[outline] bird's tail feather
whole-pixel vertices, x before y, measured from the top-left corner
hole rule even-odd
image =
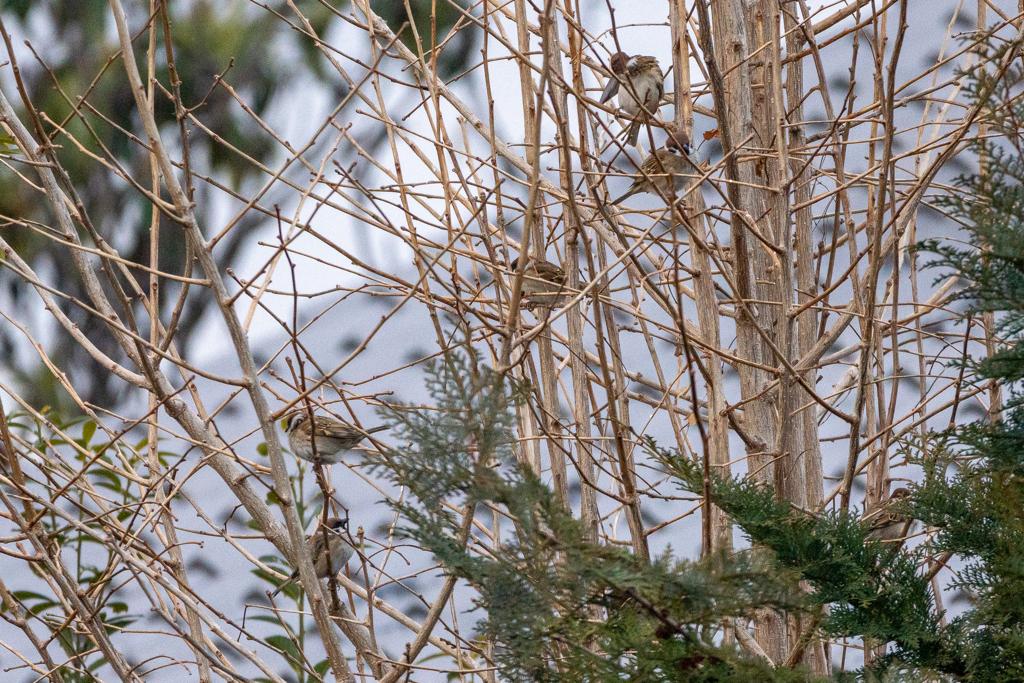
[[[629,127],[626,140],[626,144],[630,146],[636,146],[637,144],[641,124],[640,120],[634,120]]]
[[[626,192],[611,202],[612,205],[617,205],[626,199],[634,194],[638,191],[635,187],[631,187]]]
[[[279,586],[271,593],[271,597],[275,597],[283,590],[287,587],[293,584],[296,580],[298,576],[297,570],[283,583]]]

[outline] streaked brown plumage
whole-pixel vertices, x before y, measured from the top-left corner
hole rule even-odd
[[[387,429],[387,425],[366,429],[360,429],[320,415],[314,415],[316,453],[323,462],[332,464],[340,462],[344,453],[358,445],[367,435]],[[297,457],[309,461],[313,461],[313,450],[308,413],[304,410],[296,410],[285,416],[281,422],[282,429],[288,434],[289,447]]]
[[[632,184],[626,192],[611,203],[618,204],[632,195],[643,192],[660,193],[667,197],[672,182],[677,188],[682,180],[680,175],[692,169],[692,163],[687,158],[690,152],[689,137],[683,132],[672,132],[666,141],[665,145],[647,158],[641,166],[641,172],[636,175]]]
[[[578,290],[569,288],[564,270],[560,267],[543,259],[537,260],[528,256],[524,268],[522,288],[523,309],[532,309],[538,306],[545,307],[551,307],[561,305],[569,298],[578,293]],[[515,258],[509,266],[510,285],[515,281],[517,271],[520,265],[520,258]]]
[[[642,55],[631,57],[622,52],[617,52],[610,58],[610,67],[613,74],[602,93],[600,103],[604,104],[617,94],[619,107],[631,120],[626,140],[628,145],[636,145],[641,124],[645,123],[657,112],[664,95],[664,75],[656,58]]]
[[[524,268],[524,274],[522,290],[525,295],[546,294],[554,294],[564,291],[565,287],[566,277],[562,268],[545,260],[539,260],[528,256]],[[510,277],[514,278],[519,266],[519,258],[515,258],[510,265]]]
[[[868,540],[884,542],[887,547],[898,549],[909,532],[914,520],[900,509],[901,505],[911,494],[907,488],[898,488],[892,492],[889,498],[878,505],[875,509],[868,513],[862,521],[871,523],[867,534]]]
[[[330,553],[324,553],[324,529],[319,525],[312,536],[307,537],[307,547],[311,556],[317,577],[322,579],[338,573],[348,562],[354,553],[354,549],[346,537],[348,519],[329,518],[326,522]],[[288,586],[294,584],[299,578],[299,571],[297,567],[285,582],[271,593],[274,597]],[[328,564],[328,554],[330,559]]]

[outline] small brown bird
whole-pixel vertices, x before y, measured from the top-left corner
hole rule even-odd
[[[330,552],[326,553],[324,549],[324,530],[319,526],[312,536],[307,537],[307,546],[312,559],[317,578],[323,579],[338,573],[345,566],[354,553],[354,548],[345,536],[348,526],[348,519],[330,518],[326,522],[327,534]],[[299,571],[297,567],[285,582],[280,585],[271,595],[275,596],[288,586],[294,584],[299,578]]]
[[[646,123],[657,112],[664,94],[664,75],[656,58],[649,56],[630,56],[622,52],[613,54],[610,60],[610,67],[613,74],[606,86],[599,101],[602,105],[618,93],[618,107],[632,120],[626,139],[628,145],[636,146],[641,124]]]
[[[345,452],[355,447],[368,435],[387,429],[385,425],[363,430],[327,417],[316,415],[314,419],[315,429],[315,444],[318,457],[325,463],[333,464],[341,461]],[[289,447],[296,456],[307,461],[313,462],[313,448],[308,413],[304,410],[298,410],[290,413],[281,420],[282,429],[288,434]]]
[[[884,542],[887,547],[898,549],[909,532],[914,520],[899,509],[901,503],[910,497],[910,491],[906,488],[898,488],[892,492],[888,500],[882,502],[864,517],[863,521],[870,523],[867,535],[867,540]]]
[[[545,295],[561,293],[565,290],[566,275],[562,268],[545,260],[534,259],[528,256],[524,268],[524,274],[522,290],[525,295]],[[518,256],[510,265],[510,275],[514,280],[519,264]]]
[[[527,256],[522,287],[523,298],[529,301],[528,309],[537,305],[544,306],[552,306],[562,302],[571,295],[575,294],[576,290],[569,289],[566,284],[566,275],[562,268],[545,260],[537,260]],[[519,258],[515,258],[510,265],[510,278],[514,281],[519,264]]]
[[[636,175],[632,184],[626,192],[611,203],[618,204],[632,195],[643,192],[660,193],[665,196],[669,196],[669,182],[678,188],[682,178],[677,176],[692,168],[692,162],[687,159],[690,153],[690,145],[688,137],[684,132],[674,132],[669,135],[664,146],[646,158],[641,167],[641,172]]]

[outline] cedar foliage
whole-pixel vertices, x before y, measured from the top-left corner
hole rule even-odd
[[[808,671],[773,670],[768,664],[716,639],[723,616],[748,617],[755,608],[800,609],[793,573],[779,572],[746,553],[697,563],[676,559],[668,552],[645,567],[624,550],[585,543],[579,522],[570,516],[531,469],[513,458],[513,408],[524,389],[478,363],[473,355],[451,354],[443,362],[430,367],[428,384],[438,409],[425,412],[394,407],[389,413],[396,430],[414,446],[391,454],[386,465],[375,465],[383,477],[408,488],[413,500],[395,504],[406,519],[402,532],[436,554],[448,571],[472,584],[479,592],[479,606],[487,615],[480,623],[481,635],[494,641],[503,679],[514,681],[596,681],[655,680],[728,681],[732,680],[809,681]],[[444,504],[456,509],[486,505],[498,507],[515,521],[515,534],[506,534],[501,547],[486,554],[459,544],[459,520]]]

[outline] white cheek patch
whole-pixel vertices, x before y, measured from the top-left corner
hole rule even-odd
[[[627,68],[631,69],[631,68],[635,67],[638,61],[638,56],[635,56],[630,58],[627,62]]]

